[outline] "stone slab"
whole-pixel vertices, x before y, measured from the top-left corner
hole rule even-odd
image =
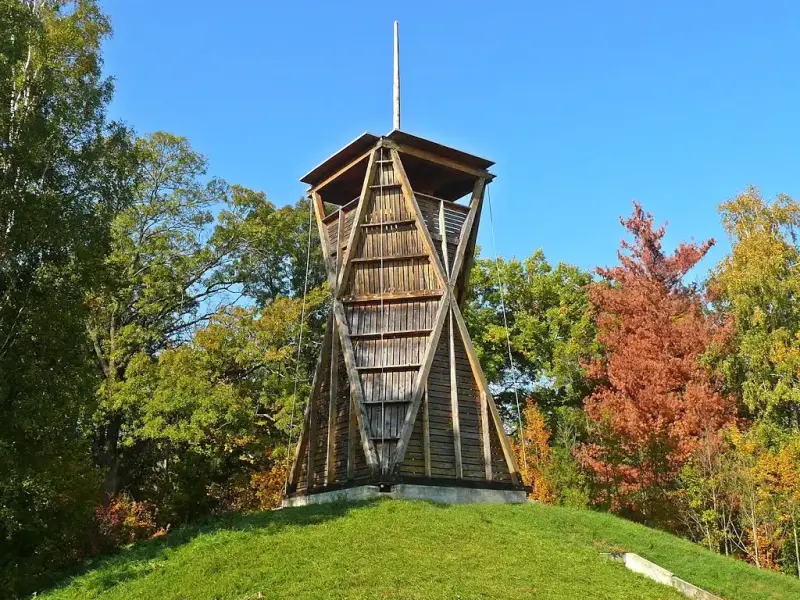
[[[625,552],[616,552],[603,555],[622,563],[630,570],[643,575],[653,580],[676,589],[683,595],[696,600],[721,600],[723,599],[679,578],[669,571],[635,553]]]

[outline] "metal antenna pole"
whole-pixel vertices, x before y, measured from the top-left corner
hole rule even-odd
[[[400,129],[400,85],[399,62],[399,28],[398,21],[394,21],[394,68],[393,91],[393,129],[398,130]]]

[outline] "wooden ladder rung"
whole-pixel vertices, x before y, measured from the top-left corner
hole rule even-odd
[[[411,260],[428,259],[430,255],[424,254],[410,254],[408,255],[399,255],[379,257],[361,257],[353,258],[351,262],[358,263],[376,263],[394,261]]]
[[[372,189],[381,190],[379,189],[393,188],[397,188],[401,187],[401,183],[385,183],[381,184],[373,184],[369,186]]]
[[[358,366],[357,369],[360,372],[376,372],[387,371],[408,370],[419,369],[422,365],[419,363],[409,363],[405,364],[382,365],[364,366]]]
[[[401,220],[396,220],[380,222],[373,222],[361,223],[360,226],[366,228],[375,228],[392,226],[399,225],[404,225],[415,224],[415,220],[411,219],[405,219]]]
[[[399,330],[383,332],[373,332],[354,334],[350,334],[350,339],[369,339],[392,338],[418,336],[428,336],[432,331],[432,329],[412,329],[410,330]]]
[[[379,442],[384,441],[396,441],[400,439],[402,438],[399,436],[392,436],[388,435],[384,436],[376,435],[371,435],[370,438],[371,440]]]

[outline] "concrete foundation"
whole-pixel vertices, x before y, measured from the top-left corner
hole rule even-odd
[[[511,503],[525,503],[527,499],[525,491],[441,486],[435,486],[408,484],[398,484],[391,486],[390,491],[380,492],[378,486],[361,486],[339,490],[287,498],[282,502],[282,507],[294,507],[315,504],[338,502],[353,502],[381,498],[422,500],[448,504],[488,504]]]

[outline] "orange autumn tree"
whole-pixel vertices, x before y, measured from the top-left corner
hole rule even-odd
[[[652,216],[635,202],[633,216],[621,222],[634,238],[632,242],[622,241],[618,266],[596,270],[603,280],[591,285],[590,294],[602,353],[587,364],[588,375],[599,384],[585,402],[585,409],[590,425],[590,438],[580,451],[581,461],[592,473],[599,489],[598,502],[629,516],[651,522],[667,518],[668,492],[674,486],[676,477],[703,433],[717,430],[732,418],[733,404],[721,391],[716,379],[699,361],[712,344],[724,343],[729,330],[704,313],[700,294],[683,283],[684,276],[706,253],[713,244],[713,239],[700,245],[682,243],[671,256],[663,253],[662,242],[666,227],[654,229]]]
[[[546,503],[553,503],[556,498],[555,488],[548,477],[548,471],[551,465],[550,432],[546,425],[544,417],[532,400],[528,399],[523,415],[524,425],[518,440],[512,441],[524,484],[532,486],[531,499]]]

